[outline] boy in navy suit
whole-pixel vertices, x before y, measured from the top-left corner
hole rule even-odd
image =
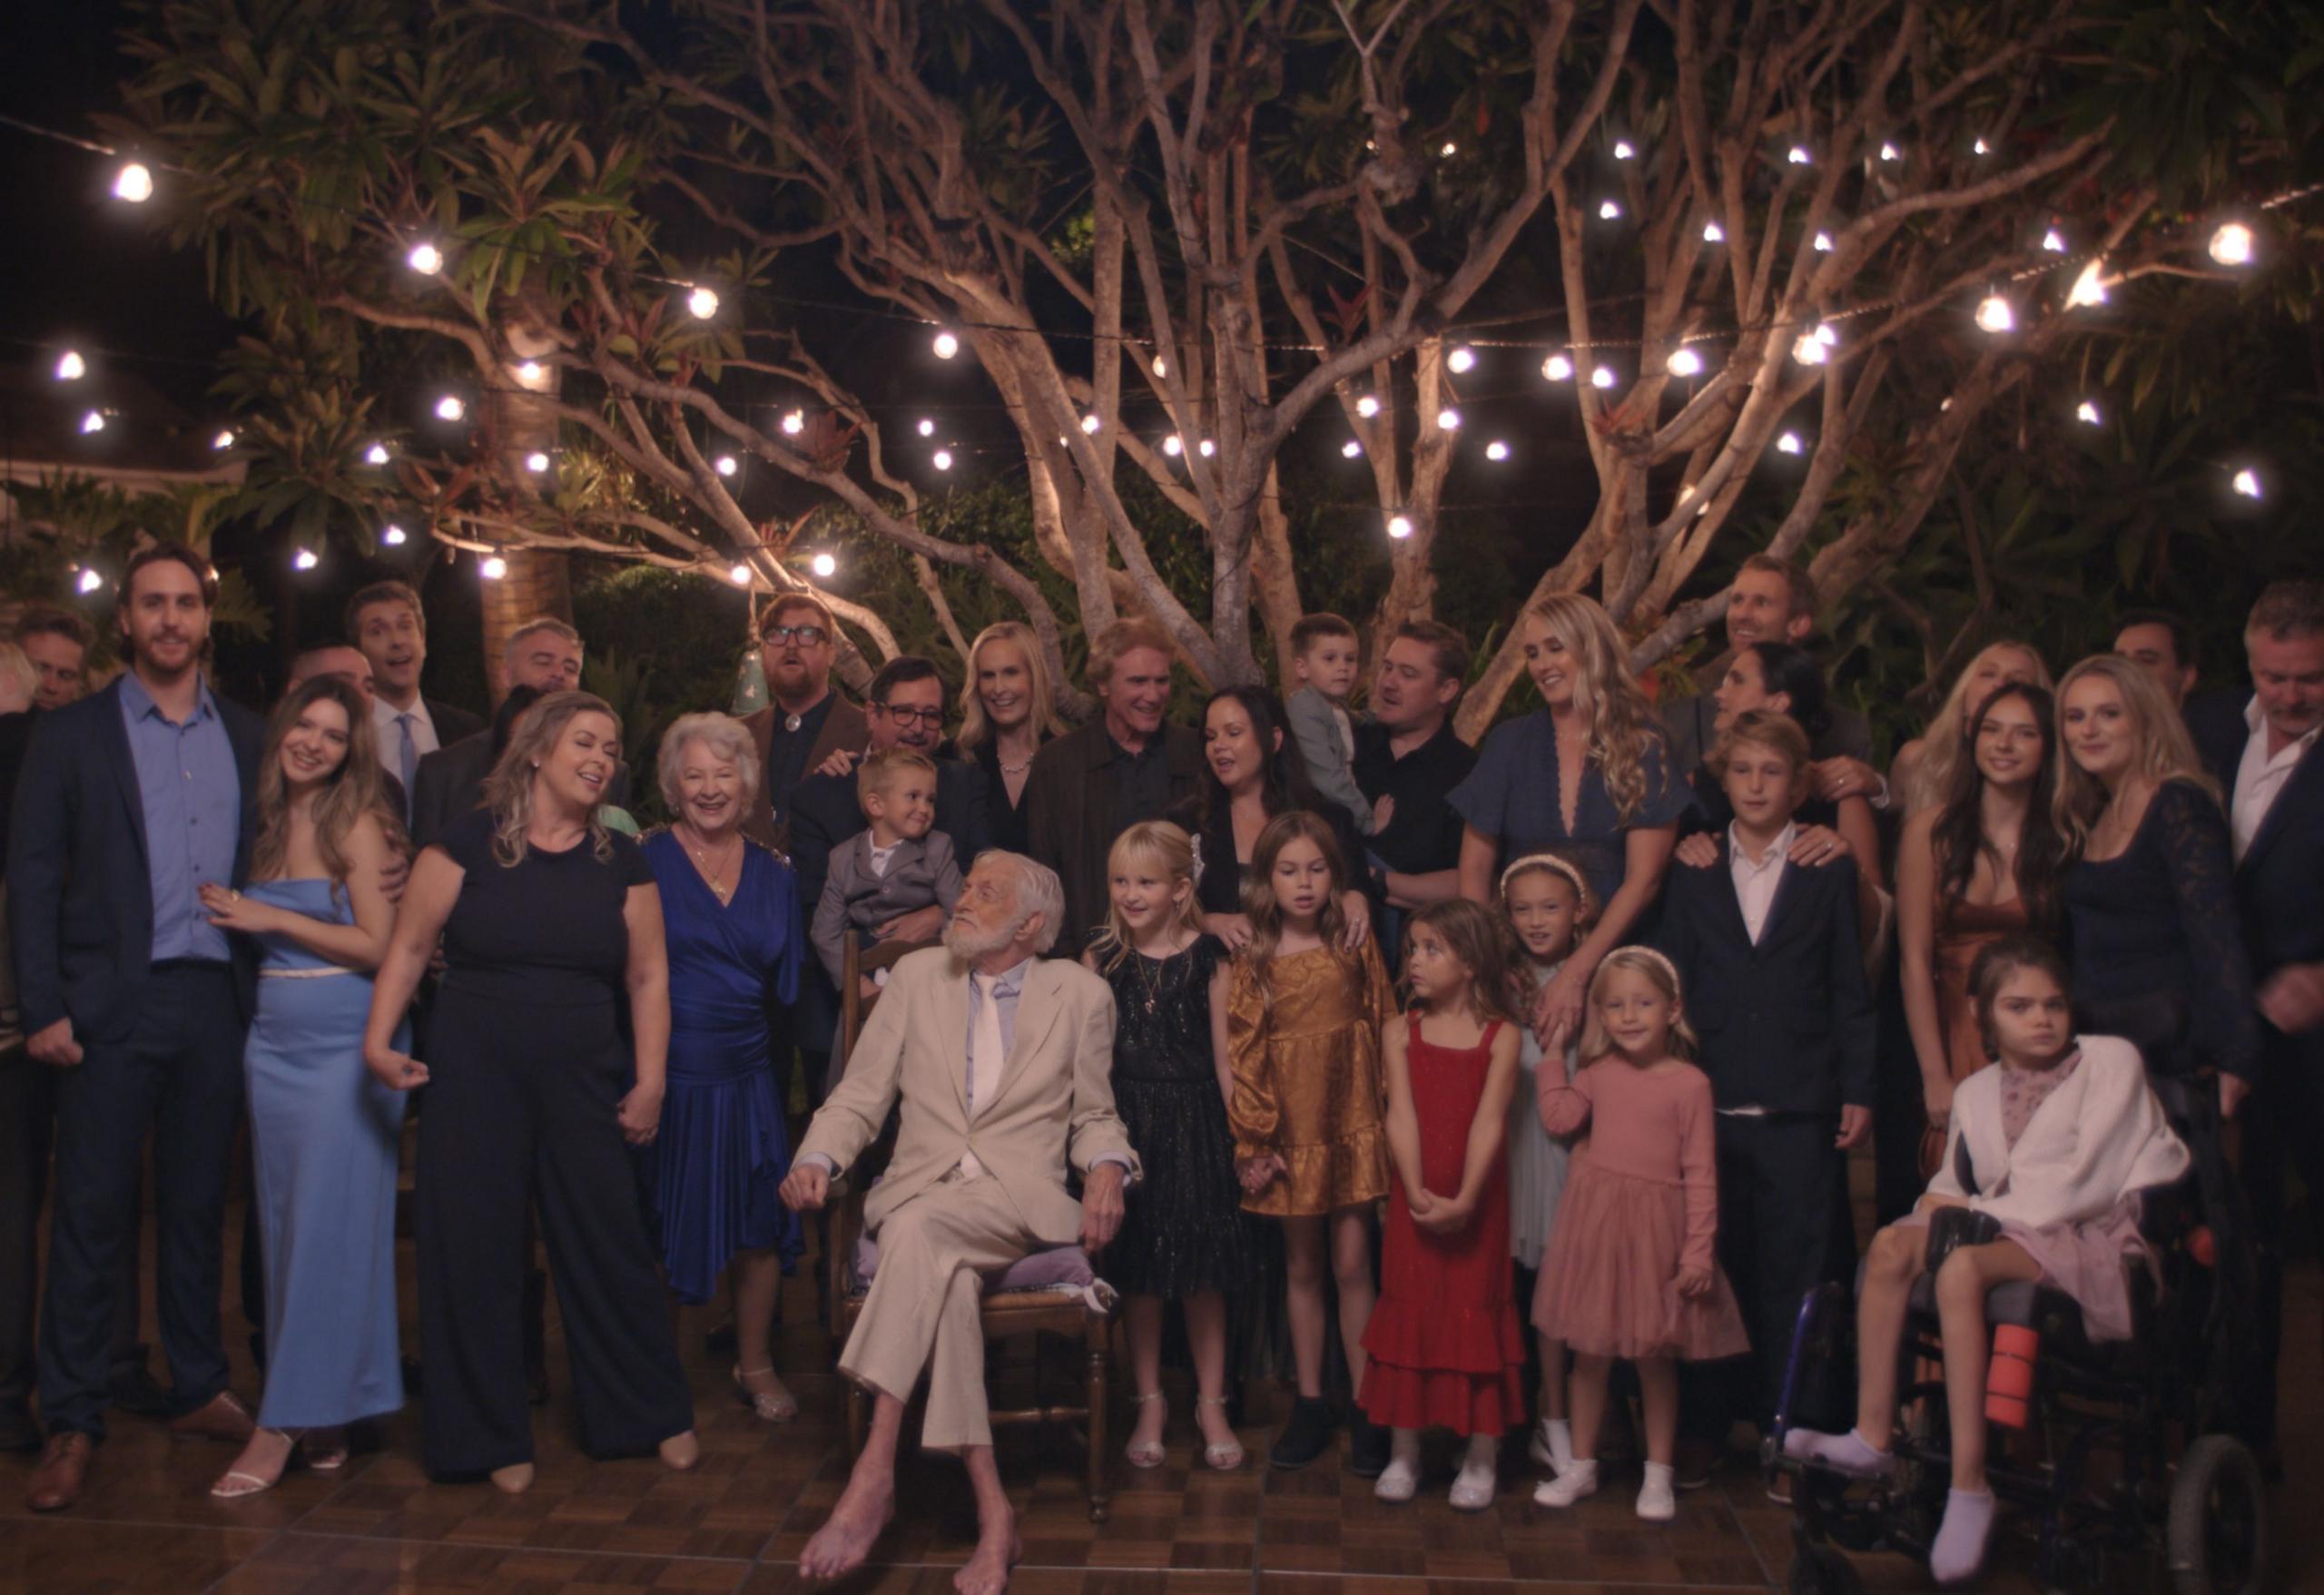
[[[1724,1417],[1748,1416],[1766,1429],[1774,1411],[1793,1324],[1803,1295],[1825,1281],[1845,1279],[1854,1261],[1845,1153],[1869,1138],[1875,1078],[1875,1019],[1859,948],[1856,864],[1845,855],[1809,868],[1787,857],[1798,835],[1793,816],[1810,791],[1810,750],[1800,726],[1782,714],[1743,713],[1715,744],[1710,763],[1735,812],[1712,865],[1672,871],[1663,907],[1659,943],[1679,970],[1714,1094],[1719,1188],[1718,1255],[1738,1295],[1754,1346],[1749,1378],[1732,1381]],[[1719,1411],[1689,1393],[1689,1430],[1723,1435]]]

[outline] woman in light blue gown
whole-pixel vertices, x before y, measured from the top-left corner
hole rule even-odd
[[[362,1046],[376,969],[386,950],[394,915],[380,881],[400,832],[384,789],[367,706],[353,685],[330,676],[310,679],[292,692],[275,714],[258,780],[259,822],[250,884],[239,893],[212,882],[199,889],[212,922],[256,940],[263,955],[245,1058],[266,1303],[267,1374],[254,1436],[211,1493],[228,1501],[259,1493],[277,1483],[297,1452],[319,1472],[345,1465],[344,1424],[398,1409],[402,1402],[394,1266],[394,1217],[402,1099],[364,1067]]]

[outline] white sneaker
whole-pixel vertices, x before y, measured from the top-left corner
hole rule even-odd
[[[1489,1510],[1493,1503],[1497,1489],[1497,1470],[1492,1462],[1468,1462],[1462,1467],[1450,1491],[1449,1503],[1457,1511],[1480,1511]]]
[[[1561,1509],[1571,1506],[1582,1498],[1596,1493],[1599,1485],[1597,1460],[1593,1459],[1577,1459],[1550,1480],[1537,1486],[1532,1496],[1536,1504]]]
[[[1644,1482],[1636,1501],[1636,1515],[1642,1520],[1654,1522],[1668,1522],[1676,1517],[1676,1503],[1672,1465],[1649,1462],[1645,1463]]]
[[[1374,1491],[1376,1499],[1384,1502],[1399,1504],[1411,1501],[1416,1494],[1419,1470],[1416,1462],[1402,1457],[1392,1457],[1391,1462],[1375,1481]]]

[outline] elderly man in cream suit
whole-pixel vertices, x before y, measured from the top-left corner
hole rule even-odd
[[[961,1454],[977,1496],[980,1541],[954,1583],[962,1595],[998,1595],[1019,1551],[991,1449],[979,1305],[983,1278],[1033,1251],[1077,1242],[1095,1252],[1114,1238],[1137,1165],[1109,1086],[1115,1010],[1108,985],[1076,963],[1040,958],[1056,941],[1064,903],[1056,873],[1019,855],[992,850],[980,855],[968,876],[940,948],[900,960],[835,1088],[812,1121],[782,1194],[794,1210],[821,1207],[832,1175],[852,1164],[901,1099],[901,1131],[886,1174],[867,1196],[865,1222],[880,1245],[880,1265],[839,1366],[876,1395],[870,1434],[843,1494],[800,1558],[808,1577],[836,1577],[862,1563],[892,1511],[894,1460],[904,1405],[925,1369],[930,1382],[923,1444]],[[1085,1195],[1077,1203],[1065,1187],[1069,1167],[1082,1171]]]

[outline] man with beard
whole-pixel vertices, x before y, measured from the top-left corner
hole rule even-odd
[[[1736,651],[1758,642],[1784,642],[1805,647],[1813,631],[1818,602],[1807,569],[1797,562],[1761,553],[1746,557],[1734,581],[1725,620],[1728,648],[1694,676],[1699,692],[1664,705],[1663,721],[1671,743],[1669,770],[1683,775],[1700,766],[1714,739],[1712,725],[1718,711],[1713,694]],[[1832,704],[1810,750],[1818,763],[1817,795],[1834,801],[1846,794],[1872,796],[1881,784],[1870,769],[1871,742],[1868,720],[1857,712]],[[1826,790],[1835,780],[1853,780],[1844,790]]]
[[[793,798],[797,786],[835,753],[863,749],[869,732],[865,714],[832,689],[830,676],[837,649],[837,629],[822,602],[807,594],[790,594],[775,598],[760,615],[761,661],[770,697],[769,705],[744,719],[763,763],[763,778],[743,829],[753,840],[788,854]]]
[[[420,758],[484,730],[484,722],[473,713],[422,696],[421,678],[428,654],[426,619],[418,591],[401,580],[388,580],[367,585],[353,595],[345,612],[345,635],[368,662],[371,684],[367,692],[381,768],[399,782],[406,801],[399,806],[408,824],[413,817],[409,802]]]
[[[1370,717],[1356,731],[1354,776],[1374,810],[1369,864],[1390,906],[1390,920],[1381,931],[1384,950],[1400,948],[1402,914],[1458,895],[1458,859],[1464,823],[1444,800],[1476,763],[1476,753],[1456,736],[1450,721],[1465,683],[1471,651],[1461,634],[1438,622],[1404,623],[1383,654],[1369,700]]]
[[[77,1501],[103,1430],[108,1362],[121,1255],[136,1230],[135,1194],[144,1135],[158,1125],[153,1162],[158,1234],[157,1298],[162,1341],[181,1409],[172,1432],[242,1444],[252,1432],[250,1412],[229,1392],[220,1312],[224,1186],[242,1089],[241,1052],[253,971],[202,912],[196,889],[204,882],[240,883],[248,872],[263,722],[212,694],[202,668],[217,585],[205,559],[185,545],[165,544],[138,553],[123,578],[118,621],[130,670],[108,690],[44,715],[34,732],[10,839],[8,911],[30,1058],[58,1071],[54,1195],[41,1339],[41,1408],[51,1434],[26,1495],[33,1511],[58,1511]]]
[[[838,1503],[800,1556],[805,1576],[834,1579],[863,1564],[893,1511],[895,1459],[904,1407],[925,1370],[930,1383],[921,1444],[961,1455],[976,1495],[980,1525],[978,1548],[953,1583],[961,1595],[1000,1595],[1021,1551],[991,1449],[979,1304],[984,1280],[1030,1252],[1074,1244],[1101,1250],[1119,1229],[1125,1186],[1138,1171],[1109,1083],[1115,1007],[1106,982],[1070,960],[1041,957],[1054,945],[1064,898],[1055,873],[1022,856],[995,850],[976,861],[940,949],[926,949],[899,961],[838,1085],[806,1134],[781,1194],[794,1211],[822,1208],[832,1177],[845,1170],[900,1109],[895,1151],[865,1204],[865,1225],[879,1245],[879,1264],[839,1367],[875,1394],[870,1432]],[[1078,1203],[1066,1187],[1071,1171],[1085,1180]]]

